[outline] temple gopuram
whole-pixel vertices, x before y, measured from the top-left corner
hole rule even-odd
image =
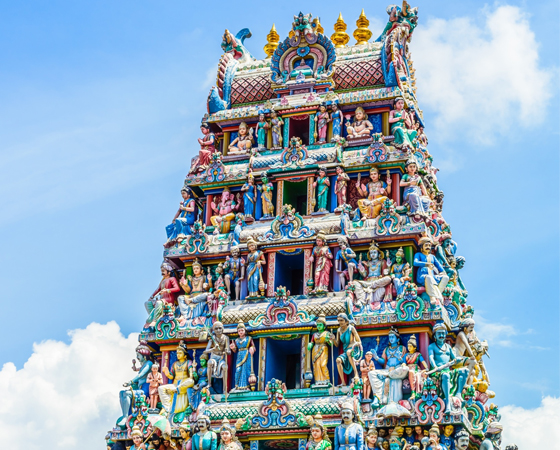
[[[475,333],[474,305],[481,300],[470,298],[460,271],[466,264],[443,213],[444,193],[439,185],[416,93],[415,72],[409,46],[417,24],[418,10],[404,3],[387,7],[387,26],[375,40],[363,10],[357,19],[353,45],[341,14],[331,35],[312,14],[296,14],[289,35],[280,37],[273,25],[264,48],[267,58],[258,60],[250,54],[249,29],[223,33],[215,87],[211,88],[201,122],[199,148],[176,195],[181,205],[166,230],[160,281],[144,303],[147,318],[140,335],[132,372],[119,395],[122,414],[106,438],[109,449],[260,450],[461,450],[500,449],[502,428],[485,364],[489,345]]]

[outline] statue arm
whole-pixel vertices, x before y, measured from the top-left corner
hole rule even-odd
[[[153,363],[151,361],[147,361],[141,368],[137,375],[131,380],[132,383],[136,383],[143,378],[144,378],[150,373],[151,369]]]
[[[421,253],[416,253],[414,257],[413,265],[416,267],[426,267],[428,264],[428,262],[423,260],[423,254]]]
[[[432,345],[434,344],[430,344],[428,348],[428,352],[430,367],[434,368],[438,366],[435,361],[435,354]]]

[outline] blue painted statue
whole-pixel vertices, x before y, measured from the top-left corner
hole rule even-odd
[[[334,450],[362,450],[364,446],[364,431],[362,425],[355,422],[355,414],[353,402],[348,401],[343,403],[340,412],[342,420],[342,424],[336,427],[334,435],[335,441]]]
[[[241,321],[236,328],[239,336],[235,341],[230,344],[231,351],[237,352],[235,375],[235,386],[232,392],[244,391],[249,389],[250,383],[250,376],[254,377],[253,370],[253,363],[252,359],[255,352],[255,347],[252,338],[247,335],[245,324]]]
[[[184,237],[193,233],[191,228],[194,224],[196,220],[196,204],[190,189],[185,187],[181,189],[181,194],[183,199],[175,216],[172,223],[166,227],[166,231],[168,240],[166,245],[174,244],[177,239],[185,238]]]
[[[431,254],[432,248],[432,240],[428,237],[422,237],[419,241],[420,252],[417,252],[414,257],[414,266],[419,268],[416,275],[416,283],[420,286],[424,286],[432,304],[435,305],[441,305],[443,301],[442,291],[446,288],[449,278],[442,266],[435,256]]]

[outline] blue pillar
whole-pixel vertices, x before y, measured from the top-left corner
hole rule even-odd
[[[309,145],[313,145],[315,141],[314,135],[315,127],[315,114],[310,114],[309,117]]]
[[[290,119],[289,117],[284,119],[283,140],[283,147],[289,147],[290,135],[290,129],[289,131],[290,125]]]
[[[335,189],[334,189],[337,176],[338,175],[334,175],[329,177],[331,186],[330,187],[330,204],[329,211],[332,212],[339,206],[337,203],[337,198],[335,193]]]

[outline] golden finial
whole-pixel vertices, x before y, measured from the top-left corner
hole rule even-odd
[[[294,37],[295,35],[295,33],[293,29],[290,29],[289,34],[288,32],[288,36],[290,39]]]
[[[267,43],[264,47],[264,50],[267,55],[267,58],[270,58],[274,53],[279,44],[278,44],[280,39],[275,27],[274,23],[267,37]]]
[[[314,22],[316,25],[316,33],[319,33],[324,34],[324,29],[321,24],[320,22],[320,18],[318,17],[317,16],[314,20]]]
[[[335,33],[332,34],[331,37],[332,42],[334,43],[336,48],[343,48],[349,42],[350,36],[346,32],[347,26],[343,19],[341,12],[334,26]]]
[[[353,35],[356,40],[356,45],[365,45],[371,37],[373,33],[368,29],[369,21],[364,13],[363,9],[356,23],[357,28],[354,32]]]

